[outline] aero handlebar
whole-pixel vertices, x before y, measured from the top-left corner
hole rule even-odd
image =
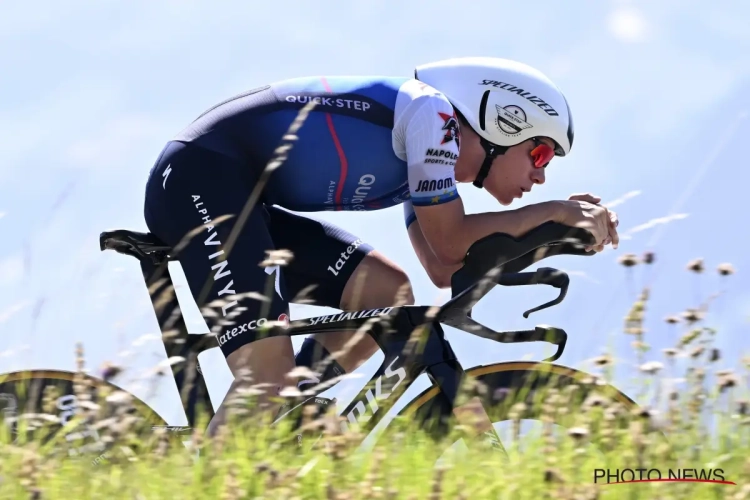
[[[571,255],[590,256],[596,252],[585,251],[585,247],[595,244],[594,236],[587,230],[568,226],[554,222],[547,222],[517,238],[501,233],[496,233],[479,240],[469,248],[463,267],[454,273],[451,280],[452,298],[438,311],[437,320],[450,326],[469,330],[473,334],[506,343],[545,341],[558,345],[558,352],[546,361],[553,361],[561,356],[568,336],[562,329],[537,325],[536,329],[512,332],[499,332],[482,325],[471,318],[471,308],[496,285],[515,286],[545,284],[561,290],[559,296],[554,300],[524,312],[526,319],[533,312],[559,304],[565,297],[569,283],[568,274],[552,268],[540,268],[532,272],[519,272],[546,257],[558,255]]]
[[[512,275],[547,257],[564,254],[573,255],[592,255],[596,252],[586,252],[583,246],[595,244],[593,235],[585,229],[570,227],[554,222],[546,222],[518,238],[502,233],[495,233],[477,241],[468,250],[463,267],[453,274],[451,284],[453,297],[475,284],[492,271],[502,269],[503,279],[513,281]],[[522,284],[533,284],[529,282],[518,283],[514,281],[511,286]]]

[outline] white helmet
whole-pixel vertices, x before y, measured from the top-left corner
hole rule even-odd
[[[558,87],[542,72],[522,63],[501,58],[483,57],[467,57],[450,59],[418,66],[415,70],[415,78],[433,87],[444,94],[481,138],[488,156],[475,183],[479,188],[494,157],[505,152],[508,148],[535,137],[548,137],[556,143],[555,154],[562,157],[570,152],[574,136],[573,121],[567,101]]]

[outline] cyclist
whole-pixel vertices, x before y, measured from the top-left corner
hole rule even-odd
[[[239,370],[250,369],[254,382],[268,385],[259,402],[274,410],[268,399],[293,382],[286,376],[296,366],[306,366],[341,350],[353,332],[308,337],[295,358],[290,337],[258,338],[266,322],[287,320],[289,302],[299,302],[302,295],[315,304],[351,311],[414,303],[406,272],[361,239],[333,225],[290,212],[376,210],[402,204],[409,238],[423,267],[436,287],[448,287],[451,274],[457,270],[471,243],[496,231],[518,236],[546,221],[585,226],[596,236],[596,251],[618,243],[616,214],[599,205],[598,197],[585,194],[498,212],[466,214],[455,183],[472,182],[506,206],[545,180],[545,168],[554,157],[569,154],[574,138],[573,122],[567,101],[557,86],[540,71],[519,62],[496,58],[456,58],[417,67],[414,77],[312,77],[292,79],[257,88],[212,107],[169,141],[152,167],[146,187],[144,215],[149,231],[171,246],[183,242],[177,256],[198,305],[221,302],[215,307],[201,309],[236,379],[226,397],[237,391]],[[271,157],[302,108],[311,101],[316,104],[299,130],[285,161],[270,175],[258,202],[244,222],[238,218]],[[323,380],[357,369],[378,347],[367,335],[320,375]],[[259,265],[271,249],[290,249],[294,258],[285,266]],[[264,293],[268,281],[276,279],[271,301],[259,300],[249,292]],[[208,428],[211,434],[226,420],[224,402]]]

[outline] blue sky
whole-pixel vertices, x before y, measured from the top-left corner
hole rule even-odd
[[[725,290],[706,322],[720,330],[717,342],[727,356],[718,363],[725,369],[750,352],[747,330],[750,313],[745,185],[750,181],[744,156],[750,134],[750,30],[750,6],[747,2],[627,1],[427,2],[252,2],[142,1],[97,3],[73,1],[3,2],[0,12],[0,226],[0,371],[30,368],[74,368],[74,342],[83,341],[90,369],[109,359],[130,367],[121,381],[176,425],[180,423],[176,393],[167,381],[150,397],[142,377],[165,356],[135,260],[98,249],[98,232],[111,228],[145,229],[141,209],[146,175],[165,142],[206,108],[231,95],[268,82],[303,75],[411,75],[416,64],[454,56],[491,55],[521,60],[546,72],[565,91],[575,117],[576,141],[571,155],[550,165],[546,182],[517,206],[589,191],[617,204],[623,238],[620,248],[587,259],[560,257],[544,263],[571,272],[573,282],[564,304],[522,319],[521,312],[553,297],[554,291],[505,289],[492,292],[476,309],[476,318],[496,328],[528,328],[545,322],[565,328],[571,336],[562,364],[588,369],[586,361],[610,348],[626,369],[617,372],[623,385],[637,375],[629,339],[622,331],[623,319],[640,286],[649,281],[653,286],[645,339],[655,348],[646,359],[661,359],[660,349],[672,344],[681,330],[668,329],[661,318],[695,306],[716,290]],[[419,303],[442,303],[449,296],[432,286],[409,246],[400,206],[376,212],[319,214],[367,240],[407,270]],[[495,345],[448,329],[448,337],[465,366],[526,357],[539,360],[549,352],[544,347]],[[219,400],[231,379],[220,352],[205,353],[210,388]],[[468,185],[458,188],[470,213],[500,209],[490,196]],[[657,264],[627,272],[616,262],[620,254],[656,251]],[[685,272],[687,261],[703,257],[708,270],[701,277]],[[739,273],[721,281],[714,270],[719,263],[732,262]],[[313,316],[330,310],[294,306],[292,317]],[[371,374],[380,360],[378,354],[359,373]],[[193,331],[205,328],[191,312]],[[648,225],[649,221],[665,217],[672,222]],[[354,390],[364,379],[345,382]]]

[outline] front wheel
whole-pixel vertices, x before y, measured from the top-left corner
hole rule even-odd
[[[497,431],[505,424],[511,426],[513,437],[518,438],[522,421],[546,422],[563,429],[572,437],[583,433],[586,439],[603,451],[617,446],[617,438],[629,434],[634,421],[647,432],[658,430],[658,424],[626,394],[594,375],[556,364],[535,362],[506,362],[489,365],[478,366],[466,371],[465,396],[479,398]],[[439,420],[438,415],[450,415],[447,399],[443,397],[438,388],[434,386],[417,395],[398,415],[409,421],[423,422],[426,429],[433,437],[442,438],[448,435],[455,420],[451,416]],[[657,432],[657,436],[664,438],[663,434]]]

